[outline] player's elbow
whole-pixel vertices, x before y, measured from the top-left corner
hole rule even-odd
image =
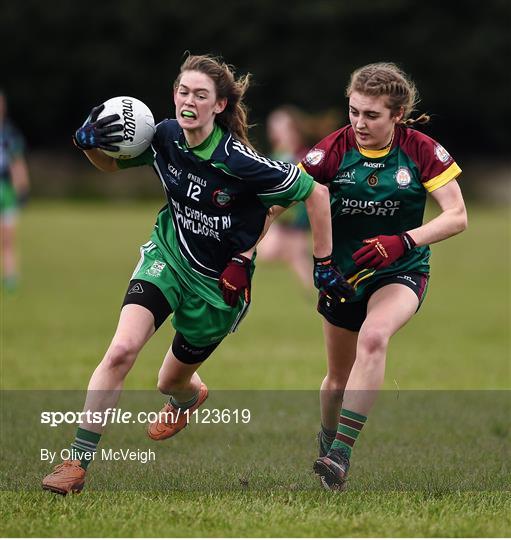
[[[458,209],[456,213],[456,220],[455,225],[456,229],[455,230],[456,234],[458,234],[466,230],[468,226],[468,218],[466,209],[464,205]]]
[[[306,204],[309,205],[313,204],[318,201],[322,199],[329,200],[329,192],[328,188],[324,185],[314,182],[314,188],[309,196],[306,201]]]
[[[324,185],[317,182],[315,182],[314,191],[318,196],[325,197],[329,197],[329,191],[328,187]]]

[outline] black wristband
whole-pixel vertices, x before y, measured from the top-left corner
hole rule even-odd
[[[315,264],[327,264],[332,262],[332,253],[331,255],[324,257],[318,258],[314,256],[313,255],[313,260]]]
[[[416,243],[410,235],[406,232],[400,235],[401,240],[405,248],[405,252],[407,252],[416,247]]]
[[[234,255],[231,259],[231,261],[236,263],[242,266],[248,266],[250,263],[251,261],[252,260],[242,255]]]

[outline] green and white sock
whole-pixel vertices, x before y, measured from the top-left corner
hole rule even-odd
[[[170,405],[172,405],[175,409],[179,409],[183,411],[188,409],[194,405],[198,401],[199,397],[199,392],[197,392],[191,399],[186,401],[182,402],[177,401],[174,397],[171,396],[169,400]]]
[[[75,440],[71,445],[71,449],[73,453],[73,459],[77,459],[80,460],[80,466],[86,470],[96,451],[101,435],[97,433],[80,428],[78,428]]]
[[[344,448],[350,458],[352,449],[367,419],[367,417],[358,413],[345,409],[341,409],[341,414],[336,437],[332,445],[331,449],[337,449]]]

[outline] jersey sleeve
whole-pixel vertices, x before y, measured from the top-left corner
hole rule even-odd
[[[422,133],[414,130],[415,143],[413,146],[417,156],[412,156],[419,166],[422,184],[427,191],[431,192],[443,186],[460,175],[461,169],[446,149],[433,139]]]
[[[286,207],[296,201],[302,201],[308,198],[314,188],[314,179],[309,174],[302,170],[299,174],[298,178],[289,188],[284,191],[279,191],[273,192],[270,190],[258,194],[260,201],[268,208],[275,205]]]
[[[273,205],[289,206],[292,202],[302,200],[308,197],[313,188],[313,180],[308,174],[303,174],[297,166],[290,163],[273,160],[263,156],[234,139],[229,158],[226,164],[231,175],[235,176],[246,183],[247,191],[254,192],[265,206],[269,207]]]
[[[149,146],[143,153],[136,157],[131,159],[117,159],[115,160],[120,170],[134,167],[138,167],[146,165],[148,166],[152,166],[154,162],[156,154],[152,146]]]
[[[135,158],[127,160],[116,160],[119,169],[124,169],[143,166],[153,166],[156,158],[156,150],[161,140],[164,140],[166,135],[168,134],[169,126],[172,122],[167,119],[158,123],[156,126],[155,132],[150,146],[139,156]]]
[[[337,173],[347,146],[347,128],[344,127],[327,136],[313,147],[300,162],[299,167],[313,177],[318,183],[327,183],[331,181]]]

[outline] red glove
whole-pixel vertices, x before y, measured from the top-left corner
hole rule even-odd
[[[224,301],[231,307],[235,308],[243,291],[246,304],[250,302],[250,285],[251,280],[250,273],[250,268],[251,260],[245,256],[239,255],[235,255],[231,259],[222,273],[219,278],[218,285],[223,294]]]
[[[411,236],[406,232],[399,235],[386,236],[382,235],[373,238],[362,240],[365,246],[353,253],[352,258],[358,267],[375,268],[376,270],[388,267],[407,252],[414,248],[416,244]]]

